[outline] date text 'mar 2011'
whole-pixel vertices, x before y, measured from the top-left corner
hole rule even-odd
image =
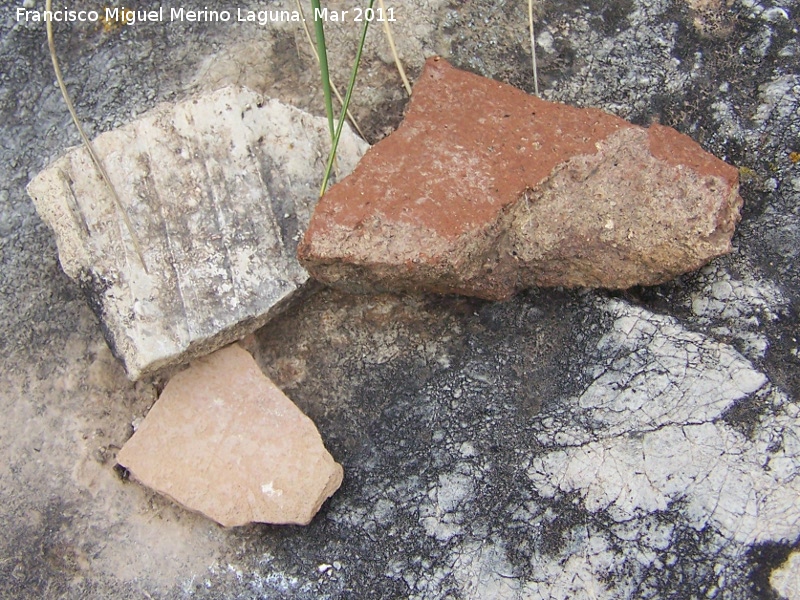
[[[338,22],[343,22],[348,19],[352,19],[353,22],[374,22],[395,22],[394,7],[384,9],[380,8],[363,8],[357,7],[350,10],[337,10],[326,8],[315,9],[315,20]]]

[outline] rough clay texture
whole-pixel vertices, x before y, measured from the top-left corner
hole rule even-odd
[[[398,130],[371,149],[352,175],[330,190],[318,205],[299,250],[301,261],[317,279],[352,290],[425,290],[502,299],[531,286],[599,287],[617,289],[662,283],[732,250],[730,244],[741,206],[737,170],[702,150],[692,139],[660,124],[644,129],[596,109],[578,109],[541,100],[512,87],[457,70],[441,58],[431,58],[417,82],[408,115]]]
[[[55,161],[29,184],[28,190],[42,219],[55,231],[62,269],[80,285],[102,323],[108,344],[134,380],[151,371],[207,353],[260,327],[305,287],[309,277],[297,261],[294,252],[315,204],[321,159],[329,144],[326,121],[242,88],[227,88],[177,104],[165,104],[127,125],[97,137],[94,144],[127,211],[142,250],[147,269],[143,265],[111,195],[82,146]],[[339,153],[340,172],[349,172],[367,145],[346,129]]]
[[[201,513],[225,526],[237,526],[252,522],[307,525],[321,506],[341,485],[344,472],[327,451],[315,426],[261,371],[249,353],[235,344],[196,360],[189,368],[173,377],[134,435],[119,452],[117,462],[129,470],[136,479],[190,509]]]

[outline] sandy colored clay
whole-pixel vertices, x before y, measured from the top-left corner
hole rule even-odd
[[[279,524],[308,524],[321,506],[342,484],[343,471],[327,451],[315,426],[260,370],[251,356],[239,346],[232,345],[194,362],[189,368],[173,377],[136,432],[119,453],[117,459],[141,483],[167,496],[187,508],[201,513],[226,527],[256,522]]]

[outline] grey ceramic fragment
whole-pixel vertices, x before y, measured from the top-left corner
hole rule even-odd
[[[145,258],[143,266],[119,211],[83,148],[74,148],[38,175],[27,188],[40,215],[55,231],[63,271],[79,283],[100,320],[108,343],[133,380],[157,369],[211,351],[258,328],[307,286],[309,276],[296,260],[296,247],[313,209],[329,143],[327,121],[242,88],[227,88],[177,104],[164,104],[130,124],[99,136],[94,142],[131,221]],[[338,151],[340,175],[349,172],[368,146],[346,128]]]

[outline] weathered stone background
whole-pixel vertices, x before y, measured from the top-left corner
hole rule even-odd
[[[226,531],[120,478],[113,468],[115,452],[148,409],[164,379],[131,385],[110,355],[91,310],[58,266],[53,237],[37,216],[23,189],[33,175],[78,140],[54,83],[43,27],[15,23],[11,3],[0,5],[0,324],[0,524],[0,596],[25,598],[289,598],[578,598],[663,597],[776,598],[798,593],[778,566],[800,551],[800,349],[797,307],[800,297],[800,165],[790,152],[800,152],[800,2],[637,0],[554,2],[536,2],[543,96],[610,111],[639,123],[662,122],[690,135],[708,150],[742,169],[745,207],[733,254],[670,284],[623,294],[532,291],[502,305],[454,297],[349,297],[326,290],[247,341],[265,371],[312,417],[346,474],[344,485],[308,528],[254,526]],[[302,33],[290,24],[260,26],[172,23],[102,30],[90,24],[55,27],[68,83],[91,136],[120,124],[160,102],[236,81],[319,113],[315,68]],[[463,68],[532,90],[525,2],[413,0],[396,7],[398,48],[415,76],[426,56],[437,52]],[[354,110],[372,143],[398,124],[405,97],[378,27],[373,30]],[[356,31],[330,25],[336,79],[344,81]]]

